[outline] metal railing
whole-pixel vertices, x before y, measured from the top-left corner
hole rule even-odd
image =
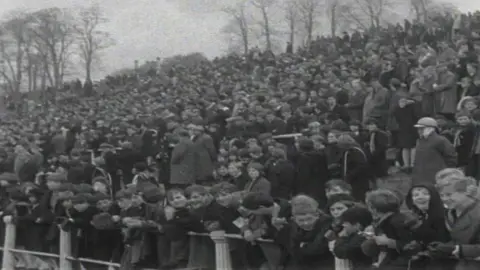
[[[3,252],[2,270],[16,270],[16,260],[15,255],[24,254],[44,258],[52,258],[58,260],[58,269],[65,270],[72,270],[74,262],[86,263],[91,264],[106,266],[110,269],[118,269],[121,265],[118,263],[98,260],[87,258],[76,258],[72,256],[71,233],[60,229],[60,237],[59,254],[41,252],[18,249],[15,246],[17,229],[15,223],[12,222],[10,218],[4,218],[5,228],[5,235],[3,248],[0,248]],[[234,234],[228,234],[223,231],[216,231],[209,233],[197,233],[191,232],[189,233],[191,241],[196,237],[208,237],[213,241],[215,250],[215,268],[218,270],[231,270],[232,268],[230,253],[229,240],[243,240],[242,236]],[[255,242],[266,248],[275,246],[272,240],[264,239],[260,239]]]

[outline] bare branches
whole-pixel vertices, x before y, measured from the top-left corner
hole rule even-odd
[[[113,44],[113,40],[110,36],[108,32],[99,29],[104,23],[108,22],[101,9],[98,5],[92,5],[92,6],[81,8],[77,16],[77,21],[74,27],[75,36],[77,43],[76,43],[79,51],[79,55],[85,67],[86,80],[90,82],[91,78],[92,63],[100,57],[100,52]]]
[[[34,41],[38,50],[43,57],[45,67],[48,67],[47,72],[52,71],[53,75],[49,73],[49,78],[52,85],[57,88],[61,87],[69,58],[68,56],[75,41],[74,34],[73,36],[74,30],[73,19],[67,10],[53,8],[51,9],[46,9],[33,13],[32,16],[34,23],[31,28],[31,31],[34,37]]]
[[[223,33],[227,35],[231,39],[239,39],[242,44],[244,54],[248,54],[249,46],[249,38],[251,30],[249,23],[246,16],[246,7],[247,1],[242,1],[242,2],[233,7],[226,7],[221,10],[232,18],[229,22],[222,30]]]
[[[340,6],[342,19],[343,18],[350,21],[354,23],[365,30],[372,29],[378,29],[382,24],[385,20],[388,15],[392,13],[396,5],[396,0],[349,0]]]
[[[261,26],[262,34],[265,38],[266,42],[266,49],[271,51],[272,50],[272,46],[271,35],[272,35],[270,18],[269,14],[269,10],[276,1],[277,0],[253,0],[252,5],[258,9],[261,13],[262,17],[262,21]]]
[[[15,14],[10,14],[9,19],[1,24],[0,49],[0,57],[2,61],[0,68],[0,75],[7,82],[7,91],[12,92],[19,92],[21,87],[23,68],[23,63],[25,56],[29,49],[31,40],[28,34],[28,29],[30,21],[26,14],[19,12],[15,12]]]
[[[304,30],[306,34],[306,44],[310,44],[313,39],[313,34],[315,26],[318,22],[319,16],[321,15],[322,11],[323,2],[319,0],[297,0],[295,1],[300,20],[303,25]]]

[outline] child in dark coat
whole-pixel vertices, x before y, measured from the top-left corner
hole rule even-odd
[[[362,244],[367,238],[361,233],[366,227],[371,225],[372,217],[367,208],[360,205],[356,205],[343,212],[340,218],[342,225],[342,231],[339,233],[334,245],[333,252],[336,258],[341,260],[349,267],[345,269],[357,270],[370,269],[372,263],[372,259],[364,254],[362,250]]]
[[[183,190],[179,189],[170,189],[167,193],[167,200],[168,204],[165,208],[165,214],[166,222],[163,228],[168,241],[170,241],[170,256],[169,261],[164,264],[163,267],[169,269],[181,268],[187,266],[189,255],[189,240],[188,231],[203,231],[203,224],[191,214],[188,208],[188,201],[185,196]]]
[[[397,194],[393,191],[385,189],[379,189],[367,193],[366,204],[372,215],[374,220],[373,225],[373,230],[374,234],[362,245],[364,252],[374,258],[374,265],[381,268],[396,269],[404,269],[408,266],[409,256],[404,250],[404,246],[413,240],[413,236],[407,224],[407,216],[400,212],[402,201]]]
[[[281,246],[282,252],[282,265],[296,269],[334,269],[333,257],[328,247],[328,241],[325,237],[326,232],[330,229],[332,218],[320,211],[316,200],[310,197],[303,195],[298,195],[291,200],[293,221],[282,229],[282,232],[279,232],[277,240]]]
[[[93,233],[94,234],[93,239],[94,243],[93,247],[94,259],[112,262],[119,262],[123,248],[121,231],[118,225],[115,221],[119,220],[120,209],[117,204],[112,201],[109,195],[101,193],[96,193],[93,200],[98,211],[98,213],[93,217],[91,222],[95,229]]]

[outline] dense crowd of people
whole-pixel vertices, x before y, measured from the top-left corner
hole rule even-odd
[[[290,43],[285,53],[279,55],[254,49],[246,56],[230,55],[192,66],[176,66],[169,70],[154,70],[129,76],[108,77],[93,96],[83,94],[79,86],[51,92],[40,106],[29,106],[28,113],[2,118],[0,133],[0,212],[5,222],[15,222],[17,230],[16,246],[28,250],[59,253],[59,230],[71,231],[73,256],[120,263],[122,269],[184,269],[194,256],[200,268],[211,269],[214,265],[214,248],[210,239],[191,244],[188,232],[206,233],[220,230],[239,235],[245,240],[229,242],[233,269],[329,269],[346,270],[369,269],[478,269],[480,265],[480,205],[476,196],[480,170],[480,134],[478,100],[480,93],[480,14],[467,14],[457,19],[441,17],[436,28],[410,22],[370,33],[356,32],[335,38],[318,38],[307,47],[294,52]],[[389,179],[412,182],[407,193],[378,184]],[[272,239],[277,249],[274,257],[257,243],[261,239]],[[86,269],[103,269],[107,267],[83,264]],[[41,268],[30,262],[32,270]]]

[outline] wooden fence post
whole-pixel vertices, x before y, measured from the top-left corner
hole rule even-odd
[[[215,245],[215,253],[216,269],[219,270],[232,270],[229,245],[228,240],[225,236],[225,232],[223,231],[214,231],[210,233],[210,238],[214,241]]]
[[[3,256],[2,266],[2,270],[15,270],[16,264],[16,262],[14,254],[10,250],[15,248],[16,236],[16,227],[14,223],[12,223],[12,217],[10,216],[4,216],[3,220],[5,224],[5,232]]]
[[[59,246],[60,250],[60,254],[59,265],[61,270],[72,270],[72,261],[67,258],[71,256],[71,234],[69,231],[65,231],[62,229],[60,229],[60,244]]]

